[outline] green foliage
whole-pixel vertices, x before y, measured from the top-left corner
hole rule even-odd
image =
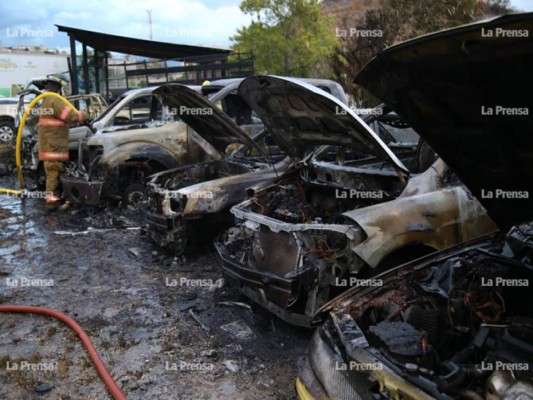
[[[252,16],[252,22],[249,26],[239,29],[235,36],[231,38],[234,43],[233,50],[240,52],[253,52],[257,73],[264,73],[308,77],[327,76],[331,75],[329,61],[337,43],[332,25],[333,21],[321,12],[321,4],[316,0],[243,0],[240,7],[244,13]]]

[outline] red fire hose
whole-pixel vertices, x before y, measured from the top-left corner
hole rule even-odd
[[[106,368],[97,351],[87,335],[79,325],[71,318],[55,310],[41,307],[21,306],[5,305],[7,306],[0,306],[0,312],[13,313],[29,313],[47,316],[55,318],[68,326],[75,331],[86,349],[102,380],[115,400],[126,400],[126,398]]]

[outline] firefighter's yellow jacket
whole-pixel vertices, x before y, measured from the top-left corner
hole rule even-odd
[[[76,122],[83,122],[88,118],[88,114],[83,111],[76,112],[62,100],[54,96],[50,96],[43,99],[40,109],[40,115],[38,127],[38,137],[39,159],[46,161],[63,161],[69,159],[69,151],[68,147],[69,139],[69,125]]]

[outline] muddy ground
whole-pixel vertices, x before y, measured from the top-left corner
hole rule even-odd
[[[76,208],[64,213],[45,211],[43,199],[23,200],[0,196],[0,304],[41,306],[58,310],[72,317],[84,328],[128,399],[295,399],[296,360],[304,354],[311,332],[292,327],[251,304],[233,288],[222,283],[215,253],[209,248],[199,254],[176,258],[163,252],[141,234],[139,217],[118,210],[91,210]],[[111,399],[76,335],[61,323],[51,318],[31,315],[1,313],[0,318],[0,399]],[[13,177],[0,177],[0,187],[17,187]],[[35,389],[46,391],[38,395]]]

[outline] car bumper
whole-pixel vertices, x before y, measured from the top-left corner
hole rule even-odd
[[[66,175],[62,175],[60,178],[63,186],[63,191],[65,199],[73,203],[88,205],[98,205],[100,201],[102,190],[104,183],[101,181],[86,181],[86,180]]]
[[[294,275],[290,278],[281,277],[272,273],[255,270],[239,262],[230,256],[224,244],[217,239],[214,244],[220,263],[223,274],[227,280],[232,282],[239,286],[242,293],[289,324],[305,327],[311,327],[312,317],[307,315],[291,311],[285,307],[292,303],[295,293],[300,292],[294,288],[300,287],[302,282],[312,282],[316,281],[317,275],[311,268]]]
[[[154,242],[163,247],[168,246],[175,242],[175,218],[170,218],[156,212],[144,209],[141,213],[145,223],[146,224],[147,234]]]

